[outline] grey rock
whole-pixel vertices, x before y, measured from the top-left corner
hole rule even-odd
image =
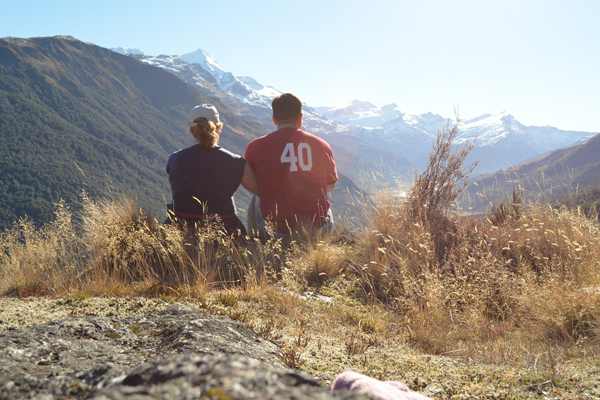
[[[331,392],[309,376],[287,368],[281,361],[275,344],[260,338],[243,325],[223,316],[208,315],[196,308],[174,304],[165,311],[144,317],[116,318],[93,316],[76,316],[26,328],[7,331],[0,336],[0,399],[89,399],[189,399],[194,398],[237,399],[370,399],[369,395],[352,392]]]
[[[93,400],[122,399],[189,399],[205,398],[212,399],[371,399],[377,399],[370,394],[345,391],[332,392],[304,373],[270,367],[254,359],[236,355],[221,357],[205,355],[184,355],[147,363],[133,370],[119,381],[97,393]]]

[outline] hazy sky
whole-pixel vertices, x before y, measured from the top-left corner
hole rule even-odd
[[[238,76],[250,76],[281,91],[295,93],[312,106],[335,105],[356,99],[368,101],[380,106],[394,102],[404,110],[420,113],[431,111],[450,118],[457,105],[464,120],[484,113],[509,112],[526,125],[551,125],[567,130],[600,131],[600,1],[596,0],[405,0],[212,1],[96,0],[60,1],[0,0],[0,36],[26,37],[67,35],[108,48],[121,46],[141,49],[147,55],[180,55],[201,48],[214,57],[223,68]]]

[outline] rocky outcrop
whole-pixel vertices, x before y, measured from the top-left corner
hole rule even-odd
[[[364,394],[348,392],[331,392],[309,376],[289,369],[279,360],[277,345],[260,338],[243,325],[222,316],[207,315],[195,308],[179,305],[173,305],[166,310],[154,315],[121,319],[95,316],[80,316],[56,320],[49,323],[26,328],[8,331],[0,337],[0,398],[15,399],[85,398],[108,399],[134,398],[141,399],[177,398],[181,399],[202,397],[224,399],[375,398]]]
[[[93,396],[94,400],[139,398],[150,399],[164,399],[169,398],[186,399],[199,398],[226,399],[377,399],[369,394],[347,391],[331,392],[307,375],[289,370],[271,368],[251,358],[230,355],[222,358],[212,356],[184,355],[145,364],[135,369],[128,374],[113,380],[110,386]]]

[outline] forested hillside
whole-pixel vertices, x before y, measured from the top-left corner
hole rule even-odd
[[[222,105],[218,99],[211,98],[167,72],[103,48],[67,37],[29,39],[3,38],[0,43],[0,231],[10,227],[15,220],[27,216],[40,223],[53,219],[54,204],[64,198],[71,206],[77,203],[82,188],[94,194],[118,193],[130,195],[159,217],[170,194],[164,170],[168,155],[177,149],[191,145],[193,141],[186,128],[187,116],[192,106],[202,103],[213,103],[218,107],[225,125],[220,144],[231,151],[243,154],[247,142],[267,132],[257,121],[238,117]],[[238,194],[242,203],[247,202],[247,191]]]

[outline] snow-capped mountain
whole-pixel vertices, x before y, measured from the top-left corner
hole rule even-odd
[[[282,93],[271,87],[262,85],[254,79],[250,77],[234,77],[232,73],[224,70],[218,63],[218,62],[203,50],[199,48],[197,51],[182,55],[181,58],[191,65],[198,65],[213,76],[223,90],[229,92],[244,101],[253,104],[258,102],[263,103],[267,99],[272,99]]]
[[[506,111],[495,114],[486,114],[473,119],[462,122],[459,127],[459,133],[458,144],[476,137],[476,144],[471,156],[481,158],[479,170],[489,172],[508,167],[533,157],[538,156],[557,149],[572,145],[592,136],[591,132],[566,131],[550,126],[527,126],[522,124]]]
[[[393,159],[392,154],[408,159],[420,168],[424,167],[436,133],[454,121],[434,113],[415,114],[400,108],[394,103],[380,107],[365,101],[355,100],[346,104],[330,107],[313,107],[303,104],[303,125],[306,130],[323,137],[342,151],[350,150],[355,154],[354,158],[372,158],[369,162],[375,162],[377,150],[388,159]],[[594,135],[588,132],[563,131],[553,127],[524,126],[507,112],[486,115],[460,122],[457,146],[476,138],[475,146],[470,155],[470,159],[481,159],[477,172],[491,172],[558,148],[570,145]],[[201,49],[181,56],[147,56],[125,48],[112,49],[150,64],[165,69],[210,95],[218,98],[237,113],[254,117],[269,130],[273,130],[271,101],[282,92],[246,76],[237,76],[226,70],[212,57]]]
[[[368,102],[355,100],[349,103],[337,106],[329,107],[315,107],[315,111],[330,119],[350,126],[371,127],[377,127],[387,122],[401,114],[401,111],[395,103],[380,108]]]
[[[200,48],[197,51],[182,55],[181,58],[197,69],[200,67],[212,75],[222,90],[234,96],[244,103],[253,106],[269,107],[273,98],[281,94],[281,92],[271,87],[262,85],[252,78],[248,77],[236,77],[230,72],[226,71],[219,65],[217,61]]]
[[[572,131],[566,131],[550,126],[526,126],[517,121],[514,117],[506,112],[494,114],[486,114],[470,120],[462,122],[459,128],[461,132],[459,142],[477,136],[478,146],[491,146],[496,144],[513,136],[518,138],[541,153],[571,145],[594,135],[588,132]]]
[[[274,88],[260,83],[251,77],[234,75],[220,66],[218,62],[204,51],[200,49],[194,52],[178,56],[164,55],[152,56],[130,53],[128,55],[148,64],[167,70],[210,96],[219,98],[225,105],[237,114],[255,118],[269,131],[276,129],[272,121],[271,101],[282,92]],[[375,169],[391,176],[411,170],[408,160],[399,155],[374,146],[358,136],[351,133],[347,126],[322,116],[307,104],[303,104],[303,129],[322,137],[328,141],[334,150],[340,172],[352,178],[364,172]],[[391,167],[387,171],[382,162]]]
[[[261,84],[252,78],[243,76],[237,77],[219,65],[219,63],[202,49],[181,56],[167,55],[151,56],[133,53],[126,54],[151,65],[165,69],[174,74],[184,81],[195,86],[202,91],[212,96],[216,96],[233,110],[243,115],[251,115],[257,119],[269,130],[273,129],[271,103],[274,98],[282,93],[275,88]],[[316,134],[328,134],[334,132],[344,132],[349,133],[349,129],[344,125],[323,117],[305,103],[304,108],[304,125],[307,129]]]
[[[564,131],[554,127],[524,126],[511,115],[506,112],[486,114],[459,123],[459,134],[455,144],[459,145],[476,138],[475,146],[471,153],[471,159],[481,158],[477,172],[489,172],[509,166],[534,156],[579,142],[594,135],[588,132]],[[347,104],[331,107],[318,107],[314,108],[329,118],[349,125],[352,132],[377,146],[391,150],[406,157],[420,167],[424,167],[432,141],[436,136],[437,132],[453,121],[431,112],[419,115],[402,110],[394,104],[378,107],[370,103],[356,100]]]
[[[209,90],[212,92],[219,91],[220,87],[217,81],[213,78],[211,74],[207,74],[204,70],[195,69],[182,58],[178,56],[163,55],[155,56],[147,56],[133,53],[132,56],[148,64],[165,69],[170,72],[184,78],[183,80],[196,86],[202,89]]]
[[[109,49],[115,52],[120,53],[124,55],[139,54],[143,55],[144,54],[140,49],[125,47],[118,47]]]
[[[218,62],[202,49],[199,49],[194,52],[185,54],[180,57],[190,64],[198,64],[207,71],[216,79],[220,79],[228,73],[218,64]]]

